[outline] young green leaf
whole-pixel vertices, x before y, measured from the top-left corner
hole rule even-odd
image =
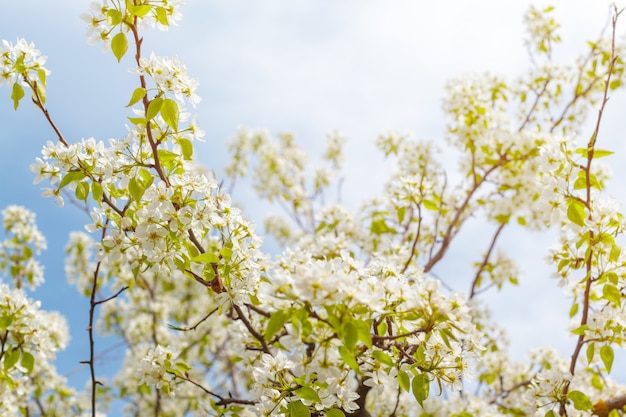
[[[593,405],[589,399],[583,392],[574,390],[567,393],[567,398],[572,401],[575,409],[583,411],[587,411],[592,409]]]
[[[91,187],[91,192],[94,200],[99,204],[101,203],[103,196],[103,192],[102,185],[98,182],[92,182]]]
[[[80,201],[86,201],[88,196],[89,196],[89,189],[90,191],[89,183],[85,181],[80,181],[77,185],[75,192],[76,198]]]
[[[307,386],[304,386],[294,391],[295,394],[299,397],[305,400],[318,403],[322,401],[321,400],[317,392],[312,388]]]
[[[412,385],[412,392],[419,404],[423,407],[423,402],[428,398],[429,394],[430,382],[427,373],[421,373],[413,378]]]
[[[13,84],[12,91],[10,98],[13,100],[14,106],[14,110],[18,110],[17,109],[19,105],[19,101],[24,97],[24,90],[22,86],[18,83],[17,82]]]
[[[215,263],[219,262],[219,256],[214,253],[208,252],[203,253],[203,254],[196,256],[191,259],[192,262],[201,263]]]
[[[349,351],[354,351],[358,339],[358,335],[356,327],[349,321],[343,324],[342,329],[342,338],[346,347]]]
[[[164,99],[160,112],[164,120],[170,128],[176,132],[178,131],[179,115],[179,109],[178,105],[175,100],[168,98]]]
[[[611,346],[609,345],[605,345],[601,347],[600,352],[600,356],[605,367],[608,373],[612,372],[611,371],[614,358],[614,352]]]
[[[306,406],[300,401],[296,401],[294,402],[290,402],[287,407],[289,415],[289,417],[310,417],[311,415],[309,408]]]
[[[409,392],[411,386],[410,379],[409,375],[404,371],[399,369],[398,374],[398,379],[399,385],[404,391]]]
[[[159,112],[163,103],[163,99],[160,97],[156,97],[150,102],[147,110],[146,119],[149,120],[153,119]]]
[[[134,201],[139,202],[145,192],[145,188],[143,186],[140,181],[139,181],[134,177],[130,179],[129,184],[129,192]]]
[[[129,107],[135,104],[141,100],[145,96],[147,91],[145,88],[139,87],[134,90],[130,100],[126,107]]]
[[[119,32],[119,33],[115,35],[111,41],[111,48],[114,55],[117,59],[119,63],[122,58],[126,53],[128,49],[128,41],[126,36],[123,32]]]
[[[621,302],[622,295],[619,289],[612,284],[608,283],[603,286],[602,291],[602,298],[606,299],[617,307],[619,307]]]
[[[34,367],[35,359],[33,355],[29,352],[25,351],[22,354],[21,361],[21,365],[26,369],[27,373],[31,373],[33,371]]]
[[[4,353],[4,368],[5,372],[10,370],[18,361],[20,357],[20,351],[17,349],[11,349]]]
[[[1,316],[0,317],[0,329],[5,329],[9,327],[12,324],[13,320],[12,316],[6,314],[6,313]]]
[[[326,412],[326,417],[345,417],[345,415],[342,410],[336,409],[332,409]]]
[[[107,24],[107,25],[111,26],[115,26],[121,23],[123,18],[123,15],[121,11],[114,9],[109,9],[106,14]]]
[[[155,12],[157,22],[165,26],[169,26],[169,25],[167,17],[167,12],[165,8],[161,7],[156,7]]]
[[[595,355],[595,345],[592,341],[592,343],[589,343],[586,350],[586,356],[588,364],[591,364]]]
[[[181,148],[181,152],[184,159],[185,160],[191,160],[191,158],[193,154],[193,148],[192,144],[190,140],[185,138],[178,138],[177,142]]]
[[[278,310],[271,315],[266,328],[265,337],[266,340],[271,340],[275,334],[277,334],[281,330],[283,326],[286,322],[288,318],[288,313],[282,310]]]
[[[577,225],[582,227],[584,225],[585,217],[585,211],[583,203],[579,201],[574,199],[570,199],[568,203],[567,216],[570,221]]]
[[[69,171],[62,179],[58,186],[58,190],[63,188],[70,183],[75,181],[79,181],[85,178],[85,174],[83,172],[77,171]]]

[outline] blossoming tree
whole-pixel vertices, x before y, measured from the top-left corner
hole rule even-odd
[[[118,61],[132,58],[138,85],[129,93],[127,134],[121,138],[69,140],[58,127],[46,106],[46,59],[25,39],[0,47],[0,84],[6,84],[16,110],[27,93],[53,129],[57,141],[47,143],[31,167],[46,194],[62,205],[69,197],[89,211],[88,233],[72,233],[67,249],[66,276],[89,301],[90,390],[80,395],[57,374],[53,364],[55,352],[67,345],[67,326],[60,316],[40,310],[38,303],[27,298],[23,286],[37,287],[44,275],[36,257],[46,244],[29,210],[11,205],[2,212],[6,237],[0,248],[3,281],[0,287],[0,414],[4,416],[103,415],[111,401],[123,399],[128,416],[260,416],[264,415],[313,416],[618,416],[626,403],[626,386],[610,378],[616,351],[626,338],[626,257],[618,243],[626,225],[617,205],[602,192],[609,175],[599,159],[612,153],[600,147],[602,114],[610,92],[621,87],[624,79],[623,46],[615,41],[619,11],[615,9],[611,35],[594,41],[572,66],[556,66],[550,55],[560,40],[551,9],[530,9],[525,18],[533,65],[514,82],[493,75],[465,76],[451,81],[446,88],[447,144],[459,150],[460,182],[450,182],[437,145],[391,131],[382,133],[376,141],[382,153],[394,159],[396,168],[382,194],[366,201],[358,212],[320,198],[341,171],[343,136],[331,131],[323,158],[327,166],[309,172],[306,156],[289,133],[274,139],[266,131],[242,129],[231,139],[232,160],[225,169],[231,183],[251,172],[259,197],[282,206],[286,217],[268,217],[265,228],[285,249],[272,257],[261,250],[261,237],[222,187],[223,180],[209,173],[194,159],[194,143],[204,133],[188,112],[199,100],[196,83],[179,60],[143,53],[144,32],[152,26],[163,30],[180,21],[180,0],[125,0],[94,4],[85,18],[91,43],[104,43]],[[571,331],[577,338],[570,357],[546,347],[535,350],[526,364],[509,359],[502,333],[476,295],[488,289],[517,283],[518,271],[512,259],[494,249],[504,229],[513,223],[538,231],[556,226],[562,232],[559,244],[549,254],[560,283],[571,295]],[[431,271],[446,258],[451,243],[472,215],[484,217],[494,228],[482,258],[476,262],[465,295],[448,291]],[[94,331],[119,336],[126,348],[124,362],[111,382],[103,381],[95,365]],[[590,108],[598,111],[594,131],[578,146],[574,135]]]

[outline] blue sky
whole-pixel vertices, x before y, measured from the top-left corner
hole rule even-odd
[[[187,66],[190,74],[200,80],[198,117],[208,135],[195,151],[201,162],[220,173],[226,159],[225,142],[240,126],[268,128],[271,132],[292,131],[306,150],[319,154],[324,144],[324,134],[333,129],[341,129],[348,138],[343,201],[354,202],[381,189],[390,167],[374,149],[374,138],[383,129],[411,130],[417,138],[443,139],[444,121],[440,107],[445,81],[462,73],[488,71],[513,78],[527,68],[527,55],[523,43],[522,15],[531,2],[493,0],[436,2],[396,0],[385,2],[369,0],[319,1],[243,1],[190,1],[183,9],[183,22],[168,32],[148,31],[144,45],[145,54],[152,50],[161,55],[177,55]],[[0,39],[14,40],[23,36],[49,57],[48,109],[68,140],[92,137],[103,140],[124,135],[125,108],[136,79],[126,70],[133,65],[128,56],[119,65],[110,53],[103,54],[100,46],[89,47],[84,36],[86,25],[78,18],[89,6],[84,0],[24,0],[3,3],[0,19]],[[42,258],[46,268],[46,284],[32,296],[43,301],[42,308],[60,311],[71,320],[72,346],[60,355],[58,365],[61,373],[71,372],[88,353],[86,336],[87,302],[66,284],[63,268],[63,252],[70,230],[81,230],[89,218],[69,204],[61,210],[53,200],[43,200],[28,168],[45,142],[55,137],[35,108],[25,99],[17,112],[13,112],[9,89],[0,89],[0,209],[9,204],[21,204],[36,212],[39,225],[48,240],[49,248]],[[574,344],[565,334],[568,304],[541,259],[553,236],[531,234],[512,229],[505,236],[502,243],[525,258],[520,288],[490,293],[485,297],[509,330],[515,356],[521,357],[531,345],[554,344],[568,354]],[[599,33],[608,19],[608,1],[557,1],[556,17],[562,24],[563,45],[556,59],[568,59]],[[600,140],[602,147],[624,153],[625,102],[622,92],[611,98]],[[481,232],[481,224],[471,224],[452,248],[458,260],[437,271],[446,277],[461,275],[478,253],[473,241]],[[235,196],[258,221],[268,206],[256,203],[245,186],[237,188]],[[626,175],[623,155],[616,155],[612,161],[616,180],[609,190],[624,203],[626,192],[618,183]],[[87,378],[87,370],[72,374],[72,383],[81,388]],[[626,19],[622,20],[620,33],[626,33]]]

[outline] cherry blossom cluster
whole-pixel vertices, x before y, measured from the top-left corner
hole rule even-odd
[[[95,1],[91,2],[89,11],[81,14],[80,18],[88,24],[88,30],[86,34],[89,44],[93,45],[103,42],[106,48],[110,45],[113,30],[120,24],[132,24],[134,19],[138,19],[142,29],[146,29],[153,26],[161,30],[168,30],[170,25],[176,25],[182,17],[180,10],[185,0],[145,0],[130,2],[123,2],[113,1],[103,0],[99,2]],[[121,30],[129,30],[123,26]]]

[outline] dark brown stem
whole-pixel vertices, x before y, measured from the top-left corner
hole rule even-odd
[[[462,222],[461,217],[469,204],[474,194],[478,189],[486,180],[489,176],[492,173],[506,162],[506,160],[503,156],[501,159],[485,172],[484,176],[469,190],[463,202],[457,209],[453,219],[448,226],[445,233],[439,249],[430,259],[424,267],[424,272],[427,273],[435,266],[438,261],[442,259],[448,248],[455,233],[460,227]]]
[[[244,324],[244,325],[252,335],[256,339],[260,342],[263,352],[268,353],[266,354],[271,354],[268,346],[263,336],[255,329],[247,318],[244,314],[240,307],[233,303],[233,308],[237,313],[238,317],[237,318],[241,320]]]
[[[89,337],[89,347],[90,351],[89,358],[86,362],[89,366],[91,379],[91,397],[92,417],[96,417],[96,401],[97,385],[101,383],[96,378],[94,362],[95,355],[94,326],[94,319],[97,303],[95,299],[97,290],[99,270],[102,262],[98,262],[94,272],[93,283],[90,298],[89,323],[87,328]],[[103,238],[104,236],[104,230],[103,232]]]
[[[194,325],[190,327],[178,327],[171,325],[169,325],[169,327],[175,330],[184,331],[196,330],[199,325],[205,321],[212,315],[219,310],[217,309],[219,308],[214,308],[213,310],[209,312],[206,316],[201,319]]]
[[[549,83],[550,83],[551,79],[552,78],[547,78],[541,90],[537,93],[535,93],[536,95],[535,100],[531,108],[527,114],[525,119],[521,126],[519,127],[518,131],[521,132],[526,126],[529,123],[532,116],[538,104],[541,97],[545,92]]]
[[[33,102],[43,113],[48,122],[55,132],[58,137],[59,141],[65,145],[65,146],[69,146],[68,142],[67,142],[58,128],[52,119],[48,111],[44,105],[38,91],[37,82],[35,81],[32,82],[25,77],[24,76],[24,81],[28,84],[31,89],[33,93]]]
[[[594,154],[594,149],[600,129],[604,109],[608,100],[608,95],[609,87],[615,64],[618,58],[615,53],[615,37],[617,20],[621,12],[615,8],[612,20],[612,30],[611,57],[602,100],[598,114],[594,131],[587,145],[587,157],[586,166],[584,170],[586,179],[586,205],[589,211],[588,219],[592,220],[591,205],[591,166]],[[592,264],[594,253],[591,246],[594,238],[593,232],[589,230],[589,252],[586,259],[586,278],[580,326],[583,326],[587,324],[590,305],[590,300],[591,286],[595,281],[592,276]],[[576,346],[572,355],[569,370],[573,378],[575,373],[579,355],[585,342],[585,337],[582,333],[578,338]],[[563,398],[561,402],[559,411],[561,416],[566,416],[567,412],[565,407],[566,399],[570,384],[567,382],[563,389]]]

